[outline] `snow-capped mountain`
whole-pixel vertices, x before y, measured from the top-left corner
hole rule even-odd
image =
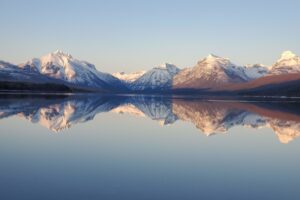
[[[16,66],[7,62],[1,61],[0,62],[0,70],[3,71],[9,71],[18,70],[20,69]]]
[[[20,68],[29,70],[40,73],[49,77],[64,81],[68,83],[75,84],[76,86],[96,88],[99,89],[108,89],[122,87],[122,84],[120,80],[109,74],[100,72],[96,69],[94,65],[89,63],[85,61],[81,61],[72,57],[71,55],[58,50],[54,52],[41,57],[42,58],[35,58],[29,61],[24,64],[19,65]]]
[[[234,64],[228,59],[224,58],[211,54],[205,58],[199,61],[195,67],[191,68],[187,68],[183,70],[174,77],[174,88],[213,88],[218,87],[226,83],[240,83],[249,80],[249,78],[245,72],[245,68]]]
[[[15,65],[2,61],[0,61],[0,76],[2,81],[9,81],[7,80],[14,81],[28,81],[32,79],[33,77],[38,79],[35,81],[38,81],[43,78],[39,76],[39,73],[25,69],[22,69]]]
[[[146,73],[147,72],[143,70],[143,71],[134,72],[132,73],[118,72],[111,74],[114,76],[119,79],[128,83],[134,82],[136,80]]]
[[[269,73],[269,67],[266,66],[262,64],[255,64],[253,65],[245,65],[244,68],[244,72],[245,74],[248,78],[248,80],[253,80],[264,76]]]
[[[300,57],[290,51],[285,51],[281,54],[281,58],[271,67],[270,74],[275,75],[285,74],[292,73],[300,73]]]
[[[166,63],[164,64],[159,66],[152,69],[145,73],[140,77],[129,85],[129,88],[134,91],[140,91],[145,90],[143,91],[160,90],[166,90],[171,89],[173,81],[173,77],[181,70],[176,66],[172,64]]]
[[[36,84],[34,85],[43,84],[48,84],[63,85],[63,81],[57,80],[53,78],[44,75],[34,70],[31,70],[27,68],[20,68],[19,66],[11,64],[6,62],[0,61],[0,81],[3,82],[12,83],[21,85],[30,84]]]
[[[39,58],[35,58],[23,64],[15,65],[1,61],[0,64],[0,81],[7,83],[12,90],[30,90],[31,84],[46,84],[42,86],[34,85],[40,91],[50,91],[45,89],[47,84],[51,84],[52,91],[55,91],[55,87],[60,87],[60,91],[71,92],[81,91],[114,92],[132,92],[147,93],[151,92],[170,91],[175,88],[174,92],[181,91],[185,89],[197,89],[204,90],[208,92],[222,91],[239,92],[247,89],[256,92],[255,88],[259,89],[272,87],[273,89],[270,94],[277,90],[275,86],[286,87],[286,83],[293,84],[293,91],[289,91],[288,95],[298,95],[298,83],[294,82],[300,80],[297,74],[300,74],[300,57],[290,51],[286,51],[282,53],[281,57],[273,66],[269,67],[259,64],[251,65],[238,65],[234,64],[228,59],[211,54],[197,63],[194,67],[181,70],[174,65],[167,63],[147,71],[141,71],[127,74],[122,72],[111,74],[98,71],[93,64],[73,58],[70,54],[65,53],[61,51],[56,51]],[[26,89],[21,84],[27,82]],[[7,85],[3,85],[2,89],[7,89]],[[11,87],[11,83],[19,85]]]

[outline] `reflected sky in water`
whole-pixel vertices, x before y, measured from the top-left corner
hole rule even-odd
[[[0,98],[1,135],[0,146],[0,179],[0,199],[172,199],[299,199],[300,195],[298,188],[300,182],[298,153],[300,149],[300,144],[297,138],[300,133],[300,115],[298,103],[278,103],[222,101],[213,101],[177,98],[134,96],[120,96],[116,97],[102,96],[34,97],[13,97]]]

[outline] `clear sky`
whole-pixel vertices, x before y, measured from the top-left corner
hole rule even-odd
[[[184,0],[180,1],[172,0],[151,0],[146,1],[130,0],[123,1],[109,0],[84,0],[62,1],[54,0],[0,0],[0,59],[17,64],[28,60],[33,57],[39,57],[50,52],[60,49],[79,59],[86,60],[96,65],[99,70],[108,72],[123,71],[129,72],[141,69],[148,69],[165,62],[170,62],[182,67],[192,66],[200,59],[211,53],[230,58],[235,64],[244,64],[255,63],[272,64],[284,50],[291,50],[300,55],[300,0],[264,1],[260,0],[236,1],[232,0],[198,1]]]

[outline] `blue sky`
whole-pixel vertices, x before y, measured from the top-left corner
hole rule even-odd
[[[257,0],[241,1],[230,0],[226,1],[184,1],[168,0],[136,1],[132,0],[122,1],[111,0],[107,1],[78,0],[71,1],[43,0],[28,0],[24,1],[10,0],[0,0],[0,25],[1,29],[0,38],[0,59],[14,63],[21,63],[33,57],[37,57],[59,49],[67,52],[80,59],[86,60],[96,65],[99,70],[108,72],[121,71],[131,72],[140,69],[148,69],[164,62],[170,62],[182,67],[192,66],[200,59],[211,53],[230,58],[235,63],[240,64],[257,63],[272,64],[284,50],[291,50],[300,55],[300,1],[261,1]]]

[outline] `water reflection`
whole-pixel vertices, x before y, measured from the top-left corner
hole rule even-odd
[[[126,113],[132,115],[146,117],[159,122],[162,125],[172,124],[179,120],[190,122],[202,133],[208,136],[221,133],[227,133],[229,129],[235,126],[239,126],[257,129],[260,128],[271,128],[277,136],[280,142],[286,144],[293,140],[300,135],[300,115],[299,104],[296,102],[265,102],[218,101],[198,99],[187,99],[175,97],[139,96],[99,96],[81,95],[79,96],[2,96],[0,99],[0,119],[6,118],[12,116],[18,116],[27,120],[33,123],[37,123],[54,132],[59,132],[71,127],[79,123],[83,123],[93,119],[98,113],[112,112],[122,114]]]

